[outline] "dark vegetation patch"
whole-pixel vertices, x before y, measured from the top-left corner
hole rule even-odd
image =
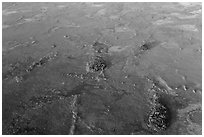
[[[47,63],[51,60],[55,58],[58,54],[57,52],[55,53],[51,53],[39,59],[39,61],[34,62],[25,70],[28,72],[30,72],[37,67],[39,67]]]
[[[108,46],[106,44],[98,42],[97,40],[93,45],[93,49],[98,53],[108,53]]]
[[[100,56],[96,56],[93,60],[93,62],[90,62],[89,65],[89,69],[94,72],[106,70],[104,69],[107,68],[107,64],[108,65],[106,61]]]
[[[171,113],[169,108],[164,104],[159,103],[157,104],[151,109],[148,120],[148,126],[152,129],[157,131],[166,130],[170,125],[171,117]]]
[[[147,119],[146,121],[147,125],[151,131],[161,132],[162,131],[166,131],[170,126],[172,122],[173,118],[175,115],[172,106],[173,108],[172,102],[168,100],[169,99],[164,96],[170,96],[163,93],[157,91],[157,93],[154,93],[152,98],[150,98],[151,104],[150,110],[147,115]],[[170,97],[169,98],[170,100]]]
[[[17,76],[18,78],[22,80],[24,76],[28,73],[32,71],[38,67],[42,66],[46,64],[50,61],[54,59],[58,56],[58,53],[56,52],[52,52],[47,55],[41,58],[37,61],[33,61],[35,60],[31,57],[28,58],[24,61],[19,61],[14,64],[11,64],[8,69],[7,71],[3,72],[3,79],[7,79],[11,78],[11,79]]]
[[[145,117],[146,117],[145,123],[146,123],[149,130],[154,134],[166,133],[168,134],[172,132],[171,129],[172,124],[178,120],[178,109],[181,109],[186,107],[186,100],[183,100],[183,97],[179,96],[175,96],[167,94],[157,90],[157,91],[158,92],[153,94],[157,96],[153,99],[152,103],[153,102],[150,108],[150,109]]]
[[[159,43],[157,41],[153,41],[151,42],[145,42],[139,49],[143,51],[151,50],[152,49],[158,45]]]

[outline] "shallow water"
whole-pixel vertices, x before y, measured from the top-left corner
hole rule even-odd
[[[2,98],[3,134],[127,134],[201,134],[201,122],[200,115],[202,111],[201,101],[202,87],[202,38],[201,3],[87,3],[2,3],[2,29],[3,33],[2,40]]]

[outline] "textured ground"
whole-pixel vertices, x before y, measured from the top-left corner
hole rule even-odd
[[[202,108],[201,104],[202,82],[202,26],[201,3],[3,3],[2,20],[3,28],[2,57],[2,82],[3,86],[2,95],[3,134],[201,134],[202,127]]]

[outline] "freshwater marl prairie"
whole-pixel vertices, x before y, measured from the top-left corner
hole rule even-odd
[[[202,128],[202,83],[202,37],[202,7],[201,3],[2,3],[2,11],[2,75],[2,129],[3,134],[201,134]]]

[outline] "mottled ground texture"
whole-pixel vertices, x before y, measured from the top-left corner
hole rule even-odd
[[[2,56],[3,60],[2,81],[3,86],[2,95],[2,118],[3,134],[134,134],[201,134],[202,126],[202,108],[201,104],[202,84],[202,43],[201,35],[202,25],[201,14],[202,7],[201,3],[3,3],[2,20],[3,28]]]

